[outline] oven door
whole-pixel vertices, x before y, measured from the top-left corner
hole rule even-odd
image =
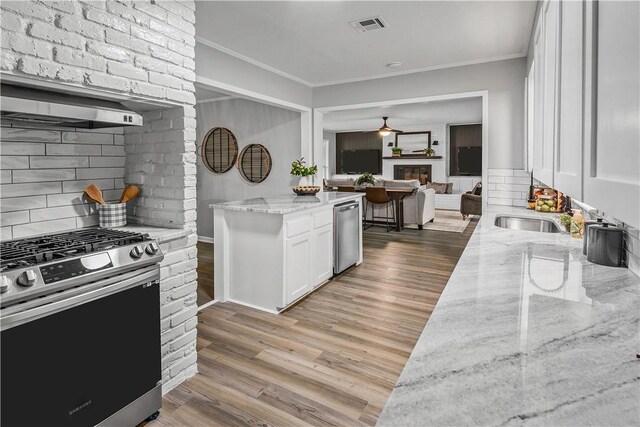
[[[8,426],[93,426],[105,420],[156,387],[161,379],[159,279],[158,266],[153,270],[103,287],[93,286],[91,291],[8,315],[2,315],[1,350],[1,425]],[[153,413],[155,409],[137,421],[131,420],[134,425]]]

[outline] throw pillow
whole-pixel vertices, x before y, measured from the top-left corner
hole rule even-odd
[[[482,183],[480,182],[478,182],[473,189],[472,192],[473,195],[481,195],[482,189]]]

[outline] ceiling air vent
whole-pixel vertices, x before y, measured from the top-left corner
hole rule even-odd
[[[381,16],[376,16],[374,17],[368,18],[350,22],[350,24],[356,31],[361,33],[376,30],[389,28],[387,24]]]

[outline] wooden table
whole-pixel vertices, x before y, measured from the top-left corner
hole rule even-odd
[[[403,199],[407,196],[412,194],[416,192],[418,188],[384,188],[392,200],[395,206],[396,217],[395,228],[397,232],[401,231],[403,227]],[[366,187],[355,187],[355,191],[360,192],[365,192]]]

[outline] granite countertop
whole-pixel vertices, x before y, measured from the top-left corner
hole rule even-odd
[[[209,208],[273,214],[285,214],[303,210],[316,208],[322,206],[355,200],[364,196],[364,193],[342,192],[321,192],[313,196],[298,196],[294,194],[288,195],[259,198],[255,198],[221,203],[216,203],[209,205]]]
[[[565,235],[503,229],[493,225],[496,213],[557,218],[556,214],[537,213],[523,208],[495,208],[483,215],[415,347],[378,421],[381,426],[446,425],[640,425],[640,360],[635,357],[640,351],[640,279],[627,269],[600,266],[588,262],[582,252],[582,240]]]
[[[122,227],[110,227],[117,230],[119,230],[140,233],[147,233],[152,238],[157,240],[159,244],[160,244],[186,236],[190,234],[191,230],[168,228],[134,224],[129,224]]]

